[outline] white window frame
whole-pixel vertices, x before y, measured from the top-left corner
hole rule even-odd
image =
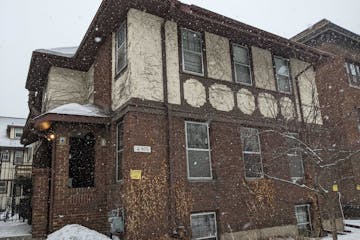
[[[124,21],[115,32],[116,36],[115,34],[115,75],[117,75],[126,68],[127,64],[128,64],[127,59],[127,30],[126,21]],[[124,47],[124,64],[119,70],[118,67],[118,62],[120,49],[123,47]],[[122,28],[124,28],[124,34],[125,34],[124,38],[124,42],[119,46],[118,45],[119,37],[119,33]]]
[[[213,180],[212,169],[211,151],[210,144],[209,127],[208,123],[191,121],[185,121],[185,133],[186,149],[187,169],[187,178],[190,180]],[[189,155],[188,157],[189,150],[196,151],[201,151],[208,152],[209,157],[209,161],[210,169],[209,168],[210,173],[210,177],[190,177],[190,172],[189,159]],[[205,125],[207,130],[208,145],[208,149],[190,148],[188,146],[187,128],[187,124],[192,124]]]
[[[1,150],[1,157],[0,162],[9,162],[10,160],[10,152],[7,150]],[[5,159],[4,156],[7,156]]]
[[[360,89],[360,83],[359,86],[355,85],[354,86],[352,82],[352,78],[354,78],[354,77],[359,79],[360,82],[360,65],[352,63],[353,62],[346,62],[345,65],[347,71],[348,77],[349,86],[355,88]],[[355,68],[355,74],[357,75],[354,75],[352,74],[350,69],[350,65],[354,66]]]
[[[260,179],[264,178],[263,164],[262,162],[261,145],[259,134],[259,130],[256,128],[246,127],[242,127],[240,128],[249,129],[255,129],[257,132],[256,136],[257,136],[259,147],[259,152],[246,151],[244,150],[244,146],[242,146],[242,156],[244,164],[244,173],[245,179],[252,180],[256,179]],[[246,175],[247,169],[246,171],[245,154],[258,155],[260,156],[261,172],[261,176],[259,177],[249,177]],[[241,135],[241,131],[240,129],[240,133]],[[240,137],[241,139],[241,136]],[[242,144],[242,141],[241,142]]]
[[[23,165],[24,163],[24,152],[22,151],[15,151],[14,153],[14,157],[13,164],[16,165]],[[21,155],[22,163],[18,163],[17,157],[18,158],[17,154],[21,154],[19,153],[23,154]]]
[[[309,225],[310,227],[310,231],[312,231],[312,225],[310,211],[310,204],[297,204],[299,205],[295,205],[295,215],[297,223],[297,227],[299,228],[299,225]],[[298,221],[298,217],[297,217],[298,215],[297,208],[301,208],[299,207],[306,207],[307,209],[307,213],[309,218],[309,222],[303,223],[299,223]]]
[[[122,141],[124,140],[123,135],[124,137],[124,128],[123,121],[121,121],[116,124],[116,165],[115,163],[116,171],[115,169],[116,175],[116,182],[122,182],[123,178],[122,174],[120,174],[118,170],[119,170],[119,165],[120,164],[122,164],[122,161],[119,163],[119,158],[118,157],[120,152],[122,154],[122,158],[121,161],[123,158],[124,146],[123,144],[120,150],[119,147],[119,125],[122,125],[122,129],[123,133],[122,137]],[[121,179],[120,177],[121,175]]]
[[[16,139],[20,139],[23,133],[23,129],[21,128],[14,128],[14,138]],[[19,132],[20,131],[21,132],[21,136],[17,136],[17,135]]]
[[[291,180],[296,181],[303,180],[304,178],[304,169],[302,156],[300,151],[299,154],[295,153],[289,153],[289,151],[287,151],[287,156],[289,161],[289,157],[295,156],[299,156],[300,157],[301,165],[302,177],[294,177],[290,175],[291,179]],[[290,132],[288,132],[287,134],[286,132],[287,138],[291,139],[292,136],[294,140],[294,141],[298,141],[297,140],[299,136],[298,133]],[[287,136],[291,136],[290,138]],[[288,147],[289,149],[289,144]]]
[[[215,236],[209,236],[197,238],[193,238],[193,237],[190,239],[195,240],[205,240],[211,238],[215,238],[217,240],[218,238],[217,221],[217,219],[216,212],[202,212],[200,213],[196,213],[190,214],[190,228],[192,225],[192,217],[195,216],[210,215],[214,215],[215,223],[215,232],[216,232]],[[192,229],[191,230],[192,232]]]
[[[0,181],[0,194],[4,194],[7,193],[7,181]]]
[[[252,74],[251,61],[250,54],[250,50],[248,47],[238,44],[234,43],[233,45],[232,43],[232,48],[236,47],[246,49],[249,62],[249,64],[245,64],[240,62],[235,61],[234,49],[232,52],[233,65],[234,71],[235,83],[242,84],[242,85],[251,86],[253,85]],[[236,64],[243,66],[248,67],[250,76],[250,84],[239,81],[238,81],[236,73]]]
[[[185,28],[181,28],[180,30],[181,40],[181,44],[182,62],[182,71],[190,74],[200,76],[204,76],[204,56],[202,47],[202,34],[199,32],[195,31]],[[201,40],[200,43],[200,47],[201,53],[185,49],[184,50],[184,46],[182,36],[183,31],[194,33],[199,35]],[[184,54],[185,50],[187,52],[201,56],[201,64],[202,71],[201,73],[189,71],[190,70],[185,70],[185,59]]]
[[[288,58],[286,58],[274,55],[274,68],[275,76],[277,84],[277,90],[282,93],[291,94],[292,94],[292,81],[290,69],[290,62]],[[287,66],[289,74],[287,75],[278,74],[277,71],[276,67],[276,63],[275,59],[279,59],[284,60],[287,64]],[[289,78],[288,79],[289,85],[289,92],[283,91],[282,92],[279,88],[279,80],[278,75]]]

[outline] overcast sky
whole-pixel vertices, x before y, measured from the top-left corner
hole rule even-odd
[[[69,46],[77,46],[83,37],[102,0],[0,0],[0,116],[26,117],[28,113],[27,102],[27,91],[24,89],[32,51],[41,48],[51,48]],[[359,18],[360,0],[302,0],[298,1],[280,0],[254,0],[250,1],[236,0],[183,0],[184,3],[197,5],[256,27],[287,38],[291,37],[322,19],[326,18],[331,21],[360,35],[360,22]]]

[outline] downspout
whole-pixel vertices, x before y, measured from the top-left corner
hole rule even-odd
[[[308,65],[305,69],[304,69],[300,72],[294,77],[295,81],[296,88],[297,92],[297,96],[299,104],[299,109],[300,113],[301,123],[304,124],[304,117],[302,105],[300,93],[299,81],[298,78],[308,70],[312,67],[313,67],[313,64]]]
[[[166,136],[167,146],[167,151],[168,179],[167,183],[168,193],[168,224],[170,237],[176,234],[175,206],[175,202],[174,193],[172,186],[173,185],[172,180],[172,168],[173,170],[170,151],[171,142],[170,138],[171,134],[171,126],[170,128],[171,117],[169,112],[168,93],[167,84],[168,86],[166,59],[165,25],[166,19],[164,19],[161,25],[161,32],[162,54],[162,60],[163,82],[163,88],[164,100],[165,112],[167,120],[167,132]]]
[[[48,198],[49,196],[48,203],[48,214],[47,229],[47,233],[50,233],[53,227],[52,220],[53,222],[53,212],[54,200],[55,188],[54,190],[55,184],[55,172],[56,152],[56,140],[57,139],[53,140],[51,150],[51,162],[49,176],[49,181]]]

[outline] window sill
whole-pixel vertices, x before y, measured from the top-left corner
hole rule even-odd
[[[128,67],[127,63],[121,70],[116,73],[115,72],[114,81],[116,81],[120,78],[121,74],[122,76],[123,74],[127,69],[127,65]]]

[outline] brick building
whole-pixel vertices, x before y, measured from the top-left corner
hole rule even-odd
[[[122,234],[125,239],[169,239],[173,238],[192,239],[260,239],[274,236],[319,235],[323,220],[316,194],[298,185],[314,185],[314,166],[297,149],[298,142],[291,140],[305,135],[313,141],[325,132],[315,82],[316,69],[322,67],[332,56],[326,53],[263,31],[209,11],[172,0],[132,1],[104,0],[101,5],[79,48],[41,49],[33,52],[26,87],[29,91],[29,114],[23,139],[26,144],[37,142],[39,146],[35,155],[33,169],[33,235],[37,237],[45,235],[70,223],[78,223],[105,233],[110,231],[108,217],[113,219],[113,228],[125,230]],[[313,134],[304,134],[310,127]]]
[[[332,141],[346,151],[358,152],[360,148],[360,53],[360,36],[325,19],[313,25],[315,26],[306,30],[293,37],[294,40],[333,54],[333,61],[318,69],[317,84],[319,92],[319,99],[323,114],[326,118],[325,124],[329,129],[333,129],[331,137]],[[351,158],[343,163],[339,172],[341,176],[339,183],[341,192],[343,196],[343,200],[345,215],[360,217],[360,173],[359,164],[360,154],[353,154]]]

